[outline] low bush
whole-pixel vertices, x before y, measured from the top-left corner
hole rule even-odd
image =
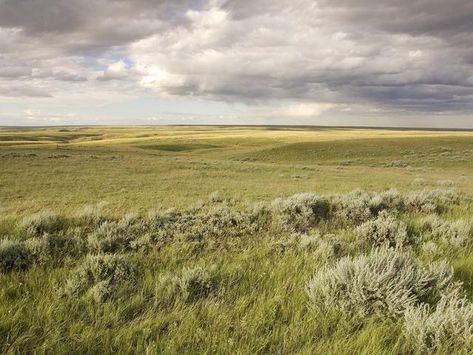
[[[60,231],[64,226],[64,220],[58,215],[54,213],[45,211],[23,218],[20,222],[18,226],[21,232],[26,234],[30,237],[40,236],[45,233],[54,233]]]
[[[428,269],[422,267],[409,255],[389,249],[375,249],[369,254],[356,257],[345,257],[338,260],[334,266],[327,266],[316,272],[307,284],[306,290],[312,305],[316,308],[342,312],[346,316],[362,320],[374,314],[390,317],[398,317],[409,307],[437,297],[445,289],[453,284],[452,278],[454,273],[444,265],[437,265]]]
[[[336,223],[342,225],[349,225],[353,224],[357,225],[366,221],[375,216],[380,212],[384,210],[396,210],[401,208],[403,201],[402,197],[398,191],[394,189],[389,190],[379,193],[372,193],[366,192],[360,189],[357,189],[348,194],[342,195],[336,195],[331,198],[332,210],[332,220]]]
[[[273,209],[276,219],[281,227],[289,231],[304,232],[315,226],[318,222],[326,217],[328,212],[328,202],[312,193],[302,193],[291,196],[286,199],[276,199],[273,203]]]
[[[208,296],[217,289],[220,281],[216,266],[213,265],[209,267],[201,267],[187,268],[181,271],[180,275],[174,276],[167,276],[162,278],[161,283],[161,288],[163,288],[168,297],[177,298],[175,297],[180,297],[187,302],[193,302],[197,300]]]
[[[373,214],[377,214],[384,210],[398,210],[402,209],[403,205],[403,197],[397,189],[388,189],[390,190],[383,191],[379,193],[374,192],[370,193],[371,199],[369,203],[369,207],[372,213]]]
[[[162,213],[155,213],[149,217],[149,222],[151,226],[151,233],[157,234],[161,239],[165,240],[180,239],[186,241],[202,240],[206,238],[213,238],[236,237],[244,235],[249,235],[262,229],[269,224],[271,216],[269,211],[264,205],[252,206],[248,211],[238,212],[224,206],[215,207],[209,210],[202,210],[197,212],[191,211],[187,211],[169,210]]]
[[[145,239],[137,240],[146,233],[146,227],[134,216],[129,215],[118,221],[108,221],[101,224],[97,229],[90,233],[87,239],[88,243],[88,247],[90,251],[108,253],[120,252],[129,250],[136,249],[137,243],[142,245],[142,244]]]
[[[33,237],[35,238],[30,238],[23,242],[26,248],[35,261],[42,262],[49,259],[51,253],[50,250],[49,242],[47,238],[39,237]]]
[[[120,286],[127,284],[136,286],[138,278],[138,271],[134,264],[123,257],[118,255],[89,255],[82,264],[75,270],[67,281],[63,289],[64,296],[75,297],[80,296],[89,291],[92,297],[97,301],[102,302],[113,296]]]
[[[4,273],[8,273],[14,271],[19,271],[28,269],[33,263],[34,259],[32,254],[24,243],[19,241],[5,239],[0,241],[0,271]]]
[[[299,237],[299,249],[306,250],[315,253],[319,258],[327,260],[341,257],[343,255],[347,252],[348,246],[346,242],[340,237],[336,235],[331,234],[321,235],[320,234],[310,235],[304,234]]]
[[[451,292],[443,295],[435,307],[425,304],[415,307],[411,307],[407,309],[404,315],[403,333],[410,345],[419,353],[431,353],[434,351],[444,353],[473,353],[473,304],[459,293],[458,289]]]
[[[447,221],[442,219],[436,215],[426,217],[422,221],[422,227],[425,238],[442,242],[445,245],[456,247],[461,247],[466,245],[470,239],[473,230],[473,226],[472,222],[463,220]]]
[[[453,190],[441,190],[443,189],[429,190],[425,189],[418,191],[413,191],[406,194],[404,198],[404,204],[407,211],[414,212],[430,213],[441,212],[443,208],[447,205],[453,204],[459,202],[459,197],[457,193]]]
[[[45,233],[38,237],[29,238],[25,240],[25,244],[34,256],[37,261],[44,261],[52,257],[57,259],[61,259],[67,256],[79,256],[86,252],[85,241],[85,232],[80,226],[54,233]]]
[[[406,224],[384,211],[382,211],[377,217],[376,219],[368,221],[362,224],[355,229],[354,232],[364,246],[375,247],[390,247],[399,248],[409,244],[409,239]]]

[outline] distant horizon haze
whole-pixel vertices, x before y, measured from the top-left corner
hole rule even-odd
[[[0,126],[120,125],[188,124],[350,126],[473,129],[473,49],[471,45],[473,2],[469,0],[381,0],[374,3],[367,0],[297,0],[185,0],[181,1],[161,0],[77,0],[73,2],[54,0],[0,0]]]

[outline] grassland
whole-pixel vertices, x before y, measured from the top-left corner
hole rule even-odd
[[[363,354],[466,353],[473,351],[473,309],[473,223],[472,216],[473,132],[407,131],[359,129],[258,128],[236,127],[64,127],[60,128],[0,129],[0,353],[298,353]],[[378,252],[401,261],[429,280],[406,285],[394,277],[408,268],[396,269],[378,284],[370,284],[373,276],[362,282],[363,290],[372,288],[380,294],[375,305],[364,291],[346,291],[349,280],[339,279],[346,292],[333,296],[334,285],[324,288],[321,281],[344,266],[360,270],[365,258],[375,259]],[[381,288],[388,281],[399,293],[393,298]],[[356,314],[341,310],[349,303]],[[403,293],[410,301],[397,302]],[[440,313],[440,304],[446,301],[447,307]],[[426,306],[428,315],[423,318],[421,312]],[[391,312],[393,302],[399,311]],[[349,192],[360,188],[368,192]],[[316,193],[292,196],[304,192]]]
[[[45,208],[71,212],[86,204],[108,201],[110,212],[125,213],[135,209],[144,210],[161,206],[185,207],[200,199],[205,200],[211,191],[218,190],[222,195],[239,200],[267,200],[303,191],[331,192],[338,193],[360,188],[377,191],[392,187],[405,191],[412,188],[411,183],[417,178],[424,179],[427,187],[451,183],[463,192],[473,192],[473,164],[473,132],[434,132],[328,129],[225,128],[211,127],[119,128],[80,128],[0,130],[0,200],[3,214],[12,215],[36,212]]]

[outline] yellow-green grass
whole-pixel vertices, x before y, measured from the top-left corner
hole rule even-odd
[[[268,200],[310,190],[318,194],[343,193],[358,188],[380,191],[393,187],[403,191],[454,187],[462,194],[461,203],[451,204],[436,217],[445,221],[458,220],[468,222],[472,216],[473,204],[468,198],[473,192],[473,132],[405,131],[358,129],[250,127],[63,127],[59,128],[0,129],[0,238],[25,243],[50,243],[28,269],[0,273],[0,353],[137,353],[294,354],[415,354],[415,348],[405,342],[402,318],[372,317],[362,324],[340,315],[313,309],[305,288],[312,275],[323,267],[333,265],[341,257],[323,254],[327,249],[302,248],[297,235],[272,223],[264,229],[238,236],[205,234],[198,228],[161,238],[161,226],[149,228],[154,238],[144,250],[122,249],[118,255],[137,265],[139,275],[132,285],[123,285],[109,301],[97,302],[88,293],[66,297],[60,292],[95,250],[89,245],[101,223],[84,221],[75,213],[85,205],[108,202],[103,213],[89,208],[90,218],[121,218],[130,212],[138,212],[139,224],[149,220],[148,210],[173,207],[185,208],[199,200],[209,201],[209,194],[214,191],[230,201],[208,203],[205,207],[235,211],[246,210],[246,201]],[[473,275],[472,228],[461,247],[436,240],[437,255],[427,249],[422,225],[430,212],[390,212],[408,225],[408,233],[416,242],[404,250],[423,266],[445,258],[454,269],[456,281],[461,281],[468,298],[473,297]],[[161,280],[197,266],[209,268],[215,266],[221,279],[217,289],[210,295],[188,303],[181,298],[162,297]],[[339,221],[326,219],[306,232],[317,238],[334,235],[344,242],[343,255],[357,256],[371,251],[360,247],[354,233],[354,225],[338,225]],[[43,209],[58,212],[62,230],[31,235],[21,228],[23,217]],[[115,225],[112,237],[121,230]],[[124,217],[126,227],[132,217]]]
[[[163,206],[186,206],[200,199],[206,199],[210,192],[217,190],[223,195],[240,200],[266,200],[302,191],[329,192],[345,192],[359,187],[369,190],[381,190],[393,187],[403,190],[410,189],[416,178],[428,187],[452,183],[462,192],[473,193],[473,132],[406,131],[359,129],[211,127],[65,127],[59,128],[0,129],[0,205],[3,215],[15,215],[48,209],[71,212],[85,204],[107,201],[110,212],[119,214],[134,209],[147,209]]]

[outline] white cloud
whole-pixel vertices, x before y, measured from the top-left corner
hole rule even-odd
[[[63,102],[94,104],[100,101],[104,104],[153,96],[159,99],[167,97],[191,98],[196,103],[203,100],[242,104],[249,108],[246,113],[224,114],[225,118],[252,114],[267,117],[284,116],[287,121],[321,116],[334,117],[339,114],[370,114],[376,112],[403,114],[441,112],[452,114],[473,113],[473,52],[471,44],[473,2],[466,0],[453,0],[449,3],[439,0],[410,1],[406,0],[371,2],[367,0],[295,0],[184,0],[180,1],[128,0],[77,0],[73,2],[54,0],[39,0],[27,3],[15,0],[2,0],[0,4],[0,100],[21,104],[41,100],[53,106]],[[146,117],[155,117],[151,111]]]

